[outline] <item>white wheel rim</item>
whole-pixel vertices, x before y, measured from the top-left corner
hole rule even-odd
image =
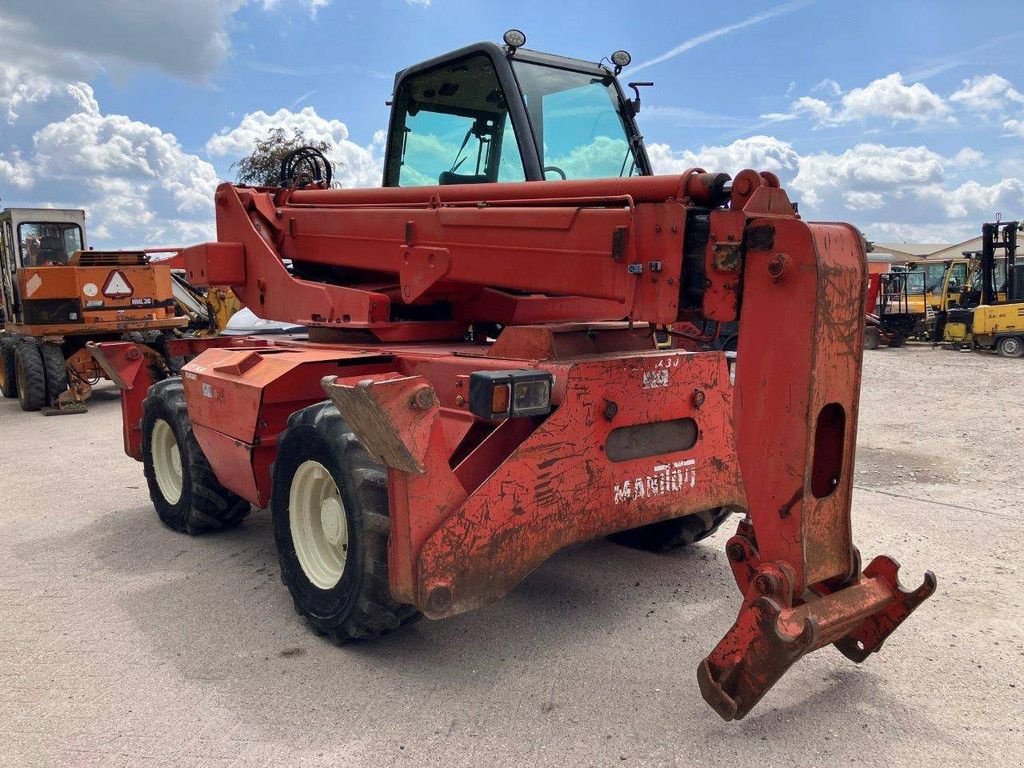
[[[181,498],[183,486],[183,475],[181,454],[173,430],[167,422],[161,419],[155,422],[151,438],[151,442],[154,470],[158,486],[162,495],[169,504],[176,504]]]
[[[299,466],[292,479],[289,495],[289,521],[291,537],[297,557],[304,573],[311,583],[323,590],[332,589],[341,579],[346,565],[349,539],[346,510],[336,483],[328,470],[317,461],[309,460]]]
[[[1016,355],[1019,351],[1020,343],[1016,338],[1010,338],[1003,341],[1003,347],[1004,353],[1010,356]]]

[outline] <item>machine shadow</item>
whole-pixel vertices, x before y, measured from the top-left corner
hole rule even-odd
[[[97,567],[138,586],[123,595],[118,610],[125,612],[158,657],[232,709],[249,724],[270,728],[294,706],[290,690],[301,687],[309,716],[328,730],[339,727],[338,709],[349,697],[439,695],[465,709],[492,698],[497,679],[525,690],[541,709],[551,695],[547,671],[575,664],[599,666],[626,632],[629,652],[620,661],[622,674],[642,676],[652,654],[663,653],[674,661],[664,680],[665,691],[654,705],[667,718],[702,719],[727,744],[790,729],[826,710],[838,717],[856,716],[851,702],[887,699],[874,673],[853,667],[837,669],[824,653],[800,662],[801,673],[788,675],[746,720],[730,724],[719,721],[700,700],[693,674],[698,663],[730,625],[739,601],[722,548],[732,525],[700,545],[669,554],[648,554],[599,540],[577,545],[555,555],[500,602],[452,619],[435,622],[425,620],[376,641],[336,646],[314,634],[293,611],[289,594],[281,584],[268,513],[257,510],[239,529],[190,538],[162,527],[151,508],[139,507],[107,515],[75,535],[86,538]],[[571,706],[580,707],[603,690],[601,680],[587,678]]]
[[[235,691],[241,701],[247,690],[275,684],[265,672],[281,667],[306,681],[315,699],[328,705],[338,688],[352,687],[354,679],[363,687],[434,686],[442,675],[444,688],[454,695],[486,695],[494,680],[479,674],[530,659],[543,666],[594,652],[616,627],[634,625],[642,641],[645,622],[683,621],[692,610],[704,615],[702,630],[689,649],[713,646],[712,633],[726,630],[738,599],[722,552],[726,532],[690,549],[663,555],[635,551],[601,540],[577,545],[555,555],[500,602],[444,622],[424,620],[376,641],[336,646],[315,635],[293,611],[289,594],[281,581],[267,512],[257,511],[238,529],[192,538],[172,532],[160,524],[152,510],[142,507],[109,514],[74,535],[85,539],[98,567],[138,586],[123,596],[121,606],[158,653],[186,676]],[[722,603],[719,620],[707,622],[708,603]],[[699,658],[695,658],[678,673],[689,684]]]

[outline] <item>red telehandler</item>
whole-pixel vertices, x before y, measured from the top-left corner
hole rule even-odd
[[[861,367],[866,266],[863,237],[852,226],[803,222],[773,175],[744,169],[735,178],[694,168],[680,175],[654,176],[635,119],[640,97],[628,99],[616,78],[629,55],[614,53],[610,67],[526,50],[521,33],[511,31],[502,46],[480,43],[404,70],[396,77],[382,189],[331,189],[330,164],[309,149],[284,161],[279,188],[221,185],[216,193],[217,240],[185,252],[190,283],[230,287],[256,315],[306,326],[301,336],[180,340],[178,354],[196,355],[177,378],[163,379],[132,343],[109,343],[94,348],[103,366],[122,385],[125,451],[142,462],[155,508],[167,526],[190,533],[237,524],[253,507],[270,509],[283,580],[313,630],[337,642],[378,637],[420,617],[446,618],[498,600],[555,552],[575,542],[612,534],[625,543],[661,550],[709,536],[732,511],[743,516],[725,550],[743,598],[737,621],[697,670],[704,699],[725,719],[741,719],[801,655],[830,644],[860,663],[936,588],[932,573],[912,592],[899,586],[896,561],[880,555],[864,569],[851,539],[850,513]],[[740,322],[736,371],[729,353],[706,350],[673,328]],[[667,332],[677,346],[659,350],[654,338]]]

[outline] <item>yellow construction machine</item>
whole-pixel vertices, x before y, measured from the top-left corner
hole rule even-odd
[[[970,260],[968,278],[955,303],[949,298],[950,290],[948,275],[943,295],[947,305],[942,324],[942,340],[961,348],[976,348],[994,350],[1003,357],[1024,358],[1024,264],[1016,264],[1017,233],[1024,230],[1020,221],[988,223],[982,226],[982,251],[966,254]]]

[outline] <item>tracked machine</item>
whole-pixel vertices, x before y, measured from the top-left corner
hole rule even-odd
[[[696,671],[701,692],[723,719],[741,719],[800,656],[831,644],[856,662],[864,661],[935,588],[934,575],[909,592],[899,586],[896,561],[880,555],[863,569],[850,523],[866,279],[864,240],[853,226],[803,222],[773,175],[744,169],[734,177],[698,169],[654,177],[635,119],[640,97],[627,98],[616,77],[629,55],[618,51],[607,66],[525,50],[521,33],[512,31],[503,45],[477,44],[404,70],[396,77],[382,189],[330,189],[325,166],[312,155],[276,189],[223,185],[216,191],[217,241],[186,250],[190,283],[228,286],[259,316],[303,324],[309,333],[292,337],[197,340],[181,377],[158,381],[131,343],[101,344],[95,352],[123,389],[125,451],[142,462],[156,510],[169,527],[190,533],[237,524],[253,507],[270,509],[283,580],[312,629],[336,641],[375,638],[424,616],[439,620],[497,601],[556,551],[575,542],[609,535],[632,545],[661,549],[688,544],[711,534],[731,512],[741,519],[725,550],[743,598],[736,621]],[[737,354],[706,350],[675,327],[739,322]],[[670,350],[655,346],[659,331],[675,342]]]

